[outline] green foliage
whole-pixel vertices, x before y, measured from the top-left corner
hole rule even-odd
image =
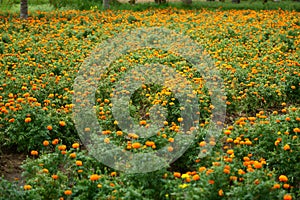
[[[17,15],[8,15],[0,20],[0,27],[4,30],[0,37],[0,71],[0,141],[3,148],[11,149],[17,146],[19,151],[37,150],[22,164],[24,185],[20,186],[0,179],[0,198],[7,199],[110,199],[263,199],[267,197],[273,199],[283,199],[284,195],[290,194],[295,199],[299,198],[299,154],[300,111],[299,104],[299,31],[297,30],[299,13],[279,10],[274,11],[232,10],[228,11],[186,10],[169,8],[165,9],[149,9],[141,12],[112,10],[100,13],[94,5],[89,11],[68,11],[38,12],[32,15],[31,21],[20,22]],[[144,84],[132,94],[129,104],[130,115],[136,123],[146,127],[151,122],[150,109],[157,102],[167,110],[168,115],[159,131],[149,138],[134,137],[120,128],[112,113],[113,86],[125,73],[139,65],[148,66],[152,63],[159,63],[171,68],[193,83],[192,87],[199,101],[199,125],[192,143],[184,154],[166,168],[146,174],[126,174],[122,172],[116,172],[98,162],[85,151],[72,143],[79,140],[72,118],[74,80],[83,61],[97,46],[102,41],[128,29],[149,26],[167,27],[189,36],[199,43],[214,60],[214,65],[221,73],[226,90],[227,112],[225,125],[218,139],[212,137],[205,141],[212,111],[215,107],[212,103],[202,75],[194,70],[192,65],[184,58],[164,50],[147,48],[129,52],[117,58],[100,78],[95,97],[95,110],[104,134],[111,142],[131,153],[144,153],[153,152],[173,142],[179,131],[180,112],[182,108],[175,93],[166,87],[156,84]],[[198,157],[200,152],[205,152],[210,148],[214,148],[212,153],[202,159]],[[143,9],[151,4],[133,6],[137,9]],[[92,149],[93,154],[103,149]],[[57,137],[62,142],[57,144]],[[138,144],[135,148],[132,143]]]
[[[39,194],[34,192],[34,190],[28,191],[22,190],[24,189],[20,186],[19,182],[11,182],[6,180],[2,178],[0,178],[0,199],[3,200],[12,199],[25,200],[36,199],[40,199],[41,197]]]

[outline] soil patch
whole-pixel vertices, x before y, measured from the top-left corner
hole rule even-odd
[[[0,176],[9,181],[11,181],[18,180],[20,184],[22,182],[21,177],[22,170],[20,166],[21,166],[22,162],[26,159],[26,154],[22,153],[5,153],[1,152],[0,155]]]

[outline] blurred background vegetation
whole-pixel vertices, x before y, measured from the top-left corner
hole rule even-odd
[[[108,8],[114,10],[143,10],[154,7],[157,8],[174,7],[184,9],[220,9],[224,10],[235,9],[241,9],[264,10],[276,9],[291,10],[300,11],[300,0],[222,0],[218,1],[208,0],[108,0],[109,6]],[[97,9],[101,10],[104,9],[103,2],[102,0],[33,0],[28,0],[28,8],[29,12],[41,11],[64,10],[76,9],[77,10],[93,10]],[[0,0],[0,9],[1,13],[20,13],[20,2],[24,0]]]

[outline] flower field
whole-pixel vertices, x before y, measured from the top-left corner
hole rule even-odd
[[[2,150],[6,149],[28,153],[28,157],[22,166],[23,172],[22,184],[12,183],[0,178],[0,199],[201,199],[205,200],[224,199],[280,199],[287,200],[300,199],[300,12],[277,10],[270,11],[234,10],[224,11],[168,9],[150,9],[143,11],[65,11],[41,12],[35,13],[26,21],[21,20],[16,16],[0,16],[0,141]],[[163,126],[155,135],[148,138],[141,138],[136,134],[121,130],[112,112],[113,85],[127,72],[133,69],[139,64],[149,67],[151,63],[164,64],[180,74],[193,84],[193,89],[199,102],[199,127],[196,131],[195,138],[185,153],[167,167],[153,172],[128,174],[106,166],[88,154],[77,133],[72,115],[74,106],[73,98],[74,92],[73,84],[81,66],[98,44],[123,32],[142,27],[164,27],[188,36],[201,46],[212,59],[224,82],[225,94],[222,98],[226,104],[226,115],[222,131],[219,137],[205,140],[205,136],[211,121],[211,115],[216,105],[212,105],[209,89],[205,85],[205,77],[193,70],[193,65],[184,58],[173,53],[158,49],[147,48],[134,51],[119,57],[107,68],[107,72],[99,78],[99,84],[95,99],[95,109],[106,143],[112,143],[121,147],[126,151],[134,153],[154,152],[175,142],[180,131],[180,122],[185,120],[179,113],[184,109],[168,87],[148,84],[143,84],[131,97],[129,111],[136,124],[146,128],[151,122],[149,115],[151,106],[160,105],[168,111],[168,116],[163,122]],[[204,158],[198,158],[199,151],[204,153],[210,148],[214,149]],[[167,151],[172,152],[174,147],[168,146]],[[91,127],[85,127],[86,132],[91,131]]]

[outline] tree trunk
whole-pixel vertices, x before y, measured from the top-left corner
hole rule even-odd
[[[28,17],[28,0],[21,0],[20,5],[20,18],[23,19],[27,19]]]
[[[159,4],[163,4],[167,2],[167,0],[155,0],[155,3]]]
[[[109,1],[110,0],[103,0],[103,7],[105,10],[110,8]]]
[[[183,0],[183,3],[187,5],[191,5],[192,4],[192,0]]]

